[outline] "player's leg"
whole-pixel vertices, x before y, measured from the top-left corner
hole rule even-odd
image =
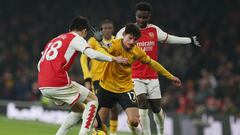
[[[135,80],[134,81],[134,89],[136,93],[138,101],[138,105],[140,117],[140,122],[142,127],[143,133],[145,135],[151,135],[150,120],[148,114],[148,108],[147,91],[147,85],[149,81],[150,80],[145,81],[143,80],[137,79]]]
[[[90,92],[89,91],[87,98],[83,101],[86,105],[83,113],[82,119],[83,119],[81,127],[79,133],[79,135],[85,135],[89,134],[92,128],[92,125],[96,115],[98,106],[98,100],[94,93]],[[86,89],[84,89],[88,91],[90,90]]]
[[[117,97],[117,101],[125,111],[127,115],[129,128],[130,128],[133,135],[140,135],[142,131],[137,128],[139,123],[140,123],[139,116],[140,118],[138,109],[137,105],[138,107],[136,96],[134,91],[133,90],[128,92],[122,93],[117,93],[115,97]]]
[[[161,96],[160,85],[158,79],[153,79],[155,80],[151,80],[147,86],[148,88],[148,93],[149,93],[148,97],[148,101],[152,111],[153,111],[154,120],[157,128],[157,134],[159,135],[163,135],[164,133],[164,122],[165,116],[163,112],[163,108],[162,110],[160,102]]]
[[[56,134],[57,135],[66,135],[70,128],[71,128],[76,124],[78,123],[82,116],[82,113],[85,107],[82,103],[77,103],[79,102],[75,103],[71,109],[73,111],[71,111],[63,122],[61,126],[58,130]]]
[[[44,96],[49,97],[54,100],[57,105],[61,105],[65,103],[72,107],[73,111],[76,112],[81,112],[82,109],[84,109],[82,118],[83,118],[82,124],[79,135],[85,135],[90,133],[92,127],[91,127],[97,111],[98,103],[97,97],[86,88],[79,84],[75,82],[72,82],[70,86],[68,88],[60,89],[51,89],[41,90]],[[69,114],[75,114],[70,116],[81,116],[80,114],[72,113]],[[73,121],[78,121],[78,119],[77,118],[68,124],[72,124],[76,122]],[[82,104],[81,105],[82,102],[86,103],[85,110],[84,108]],[[64,135],[65,132],[68,132],[66,131],[63,132],[58,134]]]
[[[142,131],[141,130],[137,128],[139,123],[140,123],[139,117],[140,118],[139,114],[138,109],[137,107],[129,107],[125,109],[125,111],[127,115],[129,127],[133,135],[141,135],[142,133]]]
[[[160,99],[149,99],[149,103],[151,108],[153,112],[154,121],[155,121],[157,129],[157,135],[163,135],[164,133],[164,122],[165,116],[163,110],[160,106]]]
[[[98,111],[99,118],[101,119],[102,124],[104,124],[104,126],[106,122],[109,117],[110,108],[104,107],[100,107]],[[100,123],[94,123],[94,126],[97,130],[98,129],[99,129],[105,132],[106,133],[108,133],[108,129],[103,129],[102,125],[101,127],[97,126],[99,125],[95,125]],[[98,127],[100,128],[97,128],[96,127]]]
[[[78,99],[79,95],[80,94],[76,91],[70,94],[71,89],[72,87],[71,88],[61,89],[47,89],[41,90],[42,93],[44,97],[46,97],[52,100],[55,104],[59,106],[64,106],[62,105],[67,104],[69,105],[74,101]],[[82,104],[75,103],[72,108],[76,108],[74,109],[75,111],[76,112],[70,112],[68,116],[67,117],[61,125],[61,126],[58,130],[56,134],[57,135],[66,135],[70,128],[74,125],[81,119],[82,113],[84,109],[84,105]],[[80,108],[77,111],[75,109]]]
[[[96,119],[96,123],[95,121],[96,125],[95,123],[96,127],[95,125],[94,128],[99,129],[105,132],[106,134],[108,131],[108,127],[106,126],[107,125],[102,122],[100,117],[98,113],[97,112]],[[99,81],[97,80],[95,81],[93,81],[93,88],[95,95],[99,89],[100,91],[101,86],[100,88]]]
[[[102,123],[103,123],[103,126],[100,128],[104,128],[106,123],[106,121],[109,117],[109,113],[110,109],[114,106],[112,105],[117,103],[116,102],[114,99],[114,93],[111,92],[104,89],[100,87],[97,92],[98,102],[99,100],[99,106],[98,113]],[[94,126],[95,128],[99,127],[99,125],[98,121],[95,121]],[[100,130],[103,130],[106,134],[107,132],[107,130],[103,129]]]
[[[110,135],[116,135],[117,131],[118,121],[118,115],[117,104],[116,104],[112,107],[111,111],[110,122]]]

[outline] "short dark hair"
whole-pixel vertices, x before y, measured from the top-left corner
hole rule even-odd
[[[134,36],[135,38],[139,38],[141,35],[140,29],[139,28],[136,24],[132,23],[128,23],[127,25],[126,23],[125,30],[125,34],[130,34]]]
[[[89,23],[88,19],[82,16],[77,16],[79,17],[74,18],[71,24],[70,25],[69,30],[72,31],[74,30],[81,31],[84,29],[90,30],[89,29]]]
[[[150,3],[146,2],[140,2],[138,3],[137,3],[135,8],[136,12],[138,10],[144,11],[148,11],[151,12],[152,10],[152,5]]]
[[[104,23],[105,24],[109,23],[114,25],[114,22],[113,21],[109,19],[106,19],[101,22],[101,27]]]
[[[106,19],[102,21],[100,26],[100,30],[102,30],[102,25],[105,24],[112,24],[114,28],[114,22],[113,21],[109,19]]]

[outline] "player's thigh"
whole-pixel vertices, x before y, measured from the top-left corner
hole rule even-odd
[[[117,104],[114,104],[111,110],[111,120],[117,120],[118,118],[118,113]]]
[[[90,90],[83,86],[73,81],[72,83],[74,86],[73,92],[76,90],[79,94],[80,92],[80,97],[78,101],[79,102],[88,103],[88,102],[93,100],[97,100],[97,98],[94,93],[93,94]]]
[[[99,102],[99,107],[103,107],[111,109],[112,107],[116,102],[116,100],[114,98],[114,93],[111,92],[104,89],[105,88],[100,87],[96,94]]]
[[[150,80],[147,86],[147,94],[148,92],[147,97],[149,99],[161,99],[162,95],[161,97],[161,93],[159,81],[158,79],[153,79],[151,80]]]
[[[42,94],[47,97],[51,99],[56,103],[54,104],[60,105],[64,105],[62,104],[66,103],[71,106],[75,104],[77,102],[82,102],[86,100],[88,96],[90,91],[86,88],[79,84],[75,82],[71,82],[73,83],[69,86],[71,87],[60,89],[47,89],[41,90]],[[91,98],[93,98],[92,96]]]
[[[148,109],[148,102],[147,95],[143,93],[137,96],[138,103],[138,107],[141,109]]]
[[[125,111],[126,108],[132,107],[136,107],[137,108],[138,106],[135,92],[132,90],[131,91],[122,93],[118,93],[114,94],[117,96],[115,96],[117,99],[117,101]]]
[[[110,108],[102,107],[100,107],[98,111],[98,114],[100,118],[103,123],[106,123],[106,121],[109,117]]]
[[[145,94],[147,94],[147,88],[146,83],[147,85],[147,80],[137,79],[133,79],[134,85],[134,90],[137,96],[144,93]]]
[[[88,103],[90,101],[94,100],[98,100],[96,95],[92,92],[89,92],[88,95],[84,101],[84,103]]]

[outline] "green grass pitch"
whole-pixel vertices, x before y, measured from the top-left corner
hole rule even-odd
[[[59,125],[55,125],[43,123],[41,122],[33,121],[15,120],[9,119],[4,116],[1,116],[0,114],[0,135],[55,135],[56,132],[59,127]],[[76,126],[70,130],[68,134],[69,135],[78,135],[78,133],[79,127]],[[118,135],[131,135],[128,133],[118,133]]]

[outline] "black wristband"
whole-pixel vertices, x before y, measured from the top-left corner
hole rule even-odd
[[[194,45],[194,41],[193,37],[190,37],[191,41],[191,44]]]

